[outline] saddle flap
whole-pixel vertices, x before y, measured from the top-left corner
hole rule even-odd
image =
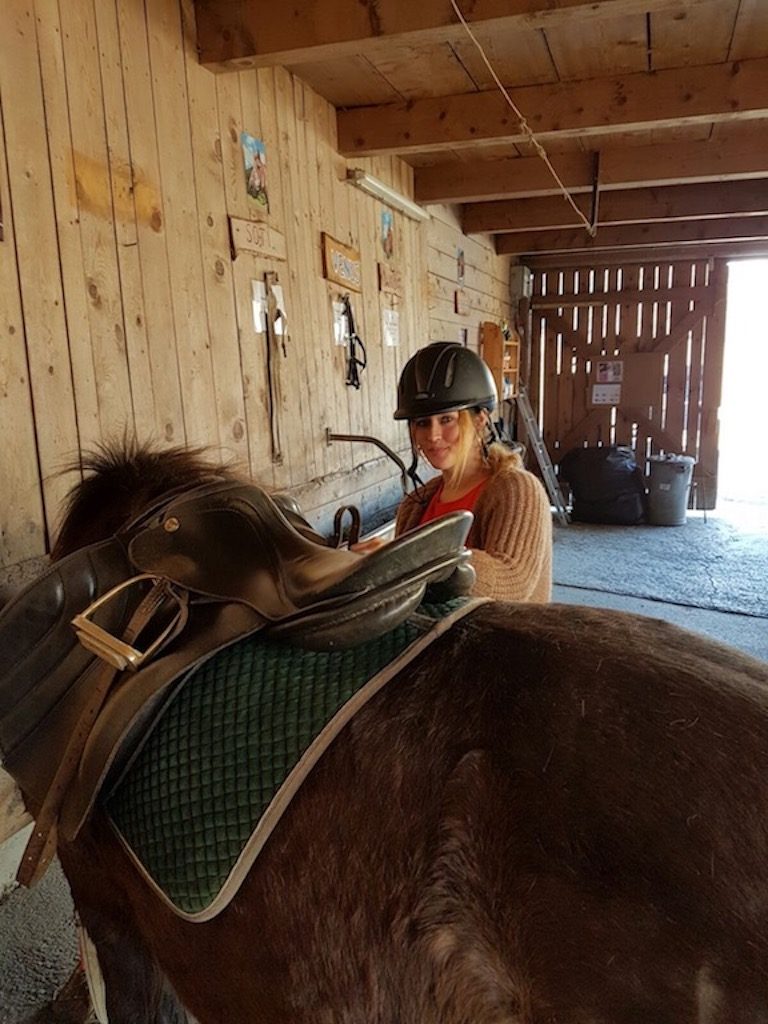
[[[112,539],[79,551],[61,560],[14,597],[0,613],[0,749],[6,766],[33,807],[45,790],[87,695],[87,674],[96,657],[80,645],[70,623],[75,615],[132,573],[123,546]],[[128,613],[127,601],[118,601],[103,610],[97,621],[110,632],[120,632]]]

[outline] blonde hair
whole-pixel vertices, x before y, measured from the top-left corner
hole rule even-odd
[[[463,409],[458,411],[458,418],[459,438],[457,446],[457,457],[455,463],[447,473],[447,484],[452,487],[458,485],[465,473],[474,449],[481,447],[481,435],[478,431],[477,423],[483,414],[472,409]]]

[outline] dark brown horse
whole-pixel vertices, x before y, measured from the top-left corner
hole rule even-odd
[[[497,605],[485,605],[462,620],[374,697],[336,739],[294,799],[230,906],[205,924],[182,921],[152,893],[133,868],[102,815],[97,811],[75,843],[58,849],[80,915],[97,947],[106,981],[110,1024],[158,1024],[185,1019],[176,999],[203,1024],[736,1024],[768,1022],[768,667],[738,653],[656,620],[570,606]],[[196,482],[211,471],[200,455],[134,453],[93,462],[94,474],[72,504],[56,550],[59,555],[104,535],[162,491]]]

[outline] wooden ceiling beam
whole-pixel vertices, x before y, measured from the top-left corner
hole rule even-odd
[[[768,57],[739,62],[689,67],[549,85],[529,86],[508,90],[532,129],[546,144],[547,138],[601,136],[612,132],[655,129],[688,124],[768,118]],[[477,146],[482,140],[515,143],[525,141],[517,119],[498,90],[486,91],[338,111],[337,118],[339,151],[346,156],[436,151],[465,146]]]
[[[761,124],[752,138],[734,140],[725,145],[713,142],[691,142],[602,149],[600,153],[600,192],[646,186],[657,186],[768,177],[766,130]],[[450,162],[416,168],[414,172],[415,199],[421,203],[464,203],[498,200],[513,196],[520,198],[559,194],[559,188],[539,157],[525,157],[464,163]],[[593,153],[553,154],[551,159],[557,173],[571,192],[586,192],[592,189]]]
[[[747,241],[707,242],[695,244],[646,248],[638,248],[580,252],[566,252],[550,254],[530,254],[515,261],[536,270],[542,270],[586,267],[594,269],[610,265],[642,263],[648,265],[664,264],[681,260],[695,260],[716,258],[725,259],[751,259],[768,256],[768,238]]]
[[[604,249],[630,249],[634,247],[681,245],[705,242],[737,242],[768,238],[768,217],[746,217],[742,218],[692,222],[611,226],[599,228],[595,238],[591,238],[584,229],[575,228],[558,231],[515,233],[499,236],[496,243],[496,253],[522,256],[532,253],[545,253],[587,251],[598,251]]]
[[[379,0],[375,3],[363,3],[358,0],[310,0],[277,8],[271,0],[196,0],[197,42],[201,63],[215,71],[330,61],[352,56],[385,54],[394,44],[455,42],[468,38],[448,0]],[[661,11],[681,11],[705,5],[709,0],[476,0],[464,11],[471,24],[487,33],[499,28],[510,30],[557,28],[574,22],[650,14]]]
[[[687,220],[760,215],[768,215],[768,177],[755,181],[703,183],[609,192],[600,197],[599,220],[600,225],[683,221]],[[462,227],[466,234],[528,231],[538,229],[557,229],[578,226],[580,222],[574,210],[562,195],[469,204],[463,208]],[[591,195],[577,195],[575,199],[583,214],[589,218]]]

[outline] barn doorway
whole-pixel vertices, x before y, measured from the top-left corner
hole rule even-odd
[[[768,379],[768,259],[731,261],[728,265],[728,276],[723,376],[719,431],[718,512],[737,512],[737,505],[768,506],[768,476],[765,472],[765,441],[761,424],[765,414],[765,398]]]

